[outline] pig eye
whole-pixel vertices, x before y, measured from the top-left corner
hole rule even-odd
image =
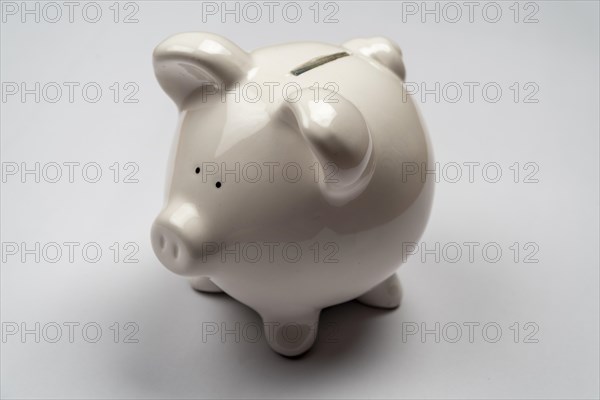
[[[198,167],[196,167],[195,172],[197,174],[201,173],[200,172],[200,168]]]
[[[217,181],[215,186],[217,187],[215,188],[220,188],[222,185],[220,181]]]

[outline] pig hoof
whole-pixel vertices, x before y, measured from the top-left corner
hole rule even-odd
[[[196,290],[201,292],[214,293],[222,293],[223,291],[207,277],[196,277],[190,279],[191,284],[192,288]]]
[[[391,309],[396,308],[400,305],[402,294],[401,286],[398,278],[396,274],[394,274],[367,292],[356,299],[363,304],[375,307]]]
[[[319,310],[297,318],[286,318],[284,319],[265,316],[263,319],[265,337],[270,347],[276,352],[284,356],[291,357],[297,357],[308,351],[314,343],[317,335],[318,327],[318,321],[320,310]]]

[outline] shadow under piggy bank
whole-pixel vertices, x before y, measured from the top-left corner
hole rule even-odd
[[[280,355],[271,350],[266,342],[263,323],[258,313],[224,293],[210,293],[195,291],[199,296],[206,300],[210,299],[226,303],[228,309],[233,308],[237,310],[235,319],[252,328],[228,326],[229,333],[225,332],[225,336],[231,335],[229,342],[235,342],[237,351],[255,356],[257,351],[264,353],[264,359],[267,364],[275,359],[277,365],[288,360],[292,363],[311,364],[312,368],[307,370],[317,374],[319,369],[329,368],[339,364],[347,363],[350,359],[357,358],[364,364],[366,356],[377,358],[376,354],[390,349],[383,342],[401,338],[400,324],[392,324],[384,322],[392,318],[396,320],[402,318],[402,307],[390,310],[366,306],[356,301],[351,301],[323,309],[319,318],[318,335],[312,348],[299,356],[289,357]],[[390,325],[398,327],[397,332],[390,331]],[[237,339],[233,339],[234,332],[238,334]]]
[[[151,282],[155,287],[150,298],[144,298],[129,312],[140,320],[140,340],[138,345],[122,346],[118,372],[130,387],[130,394],[139,397],[143,395],[171,398],[194,398],[239,397],[242,392],[248,397],[263,397],[265,393],[278,397],[300,397],[308,387],[320,392],[352,377],[370,374],[369,366],[393,363],[393,370],[401,371],[410,368],[410,360],[397,355],[406,351],[406,344],[402,343],[401,321],[412,317],[409,310],[415,305],[408,302],[394,310],[377,309],[352,301],[324,309],[320,315],[318,336],[313,347],[303,355],[293,358],[285,357],[271,350],[264,336],[262,319],[255,311],[224,293],[213,294],[196,292],[184,281],[168,279],[166,271]]]

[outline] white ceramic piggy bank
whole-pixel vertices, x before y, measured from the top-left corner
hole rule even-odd
[[[179,120],[169,166],[165,205],[153,224],[151,238],[156,257],[171,271],[191,278],[193,288],[201,291],[226,293],[257,311],[263,319],[265,339],[277,353],[292,357],[308,350],[315,341],[320,310],[353,299],[372,306],[395,309],[400,303],[401,293],[396,271],[405,258],[403,243],[418,242],[430,215],[433,193],[432,180],[416,172],[433,166],[431,146],[416,109],[403,85],[405,71],[400,48],[385,38],[356,39],[339,46],[313,42],[297,43],[267,47],[248,53],[223,37],[207,33],[181,33],[166,39],[154,50],[154,67],[158,82],[179,108]]]

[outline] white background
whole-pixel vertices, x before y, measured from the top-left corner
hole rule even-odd
[[[322,21],[336,7],[320,5],[319,21],[314,23],[313,2],[299,2],[303,15],[297,24],[285,21],[280,2],[271,24],[266,13],[258,23],[203,14],[201,2],[147,2],[120,5],[119,23],[114,22],[113,2],[98,2],[104,14],[96,24],[84,21],[81,2],[70,24],[65,5],[61,21],[54,23],[4,12],[1,33],[1,81],[42,85],[53,81],[63,86],[63,97],[56,103],[47,102],[53,91],[36,103],[33,96],[9,96],[1,102],[1,153],[4,172],[15,162],[19,168],[79,162],[72,184],[65,165],[57,184],[19,173],[3,177],[1,207],[3,262],[1,269],[1,317],[4,337],[1,350],[1,394],[3,398],[288,398],[457,398],[599,398],[599,260],[598,256],[599,8],[596,1],[573,2],[543,1],[520,5],[516,24],[513,1],[496,3],[503,12],[498,23],[487,22],[482,13],[486,3],[478,3],[470,23],[467,7],[458,2],[463,16],[453,24],[456,10],[440,7],[440,22],[430,15],[409,15],[401,2],[337,2],[336,24]],[[151,251],[148,228],[161,206],[166,161],[177,117],[175,108],[154,79],[150,56],[154,46],[167,36],[182,31],[212,31],[226,36],[247,50],[288,41],[309,40],[340,43],[352,38],[384,35],[398,42],[404,52],[408,80],[432,88],[452,83],[436,103],[435,95],[416,96],[441,167],[468,162],[481,163],[470,183],[464,165],[460,181],[451,183],[455,170],[447,169],[437,186],[433,212],[423,240],[428,249],[457,242],[464,250],[461,259],[452,264],[453,253],[412,257],[399,271],[405,293],[401,308],[389,313],[350,303],[324,310],[321,321],[322,333],[313,349],[299,360],[286,359],[272,352],[262,339],[252,344],[248,338],[260,320],[255,312],[224,295],[204,295],[194,292],[186,281],[163,268]],[[63,244],[61,260],[53,264],[46,258],[5,252],[12,242],[31,249],[37,244],[78,242],[72,263]],[[33,335],[8,335],[9,327],[34,329],[37,322],[53,337],[52,322],[64,327],[57,344]],[[123,96],[126,82],[137,84],[136,103],[115,102],[110,87],[117,82]],[[81,86],[94,81],[103,89],[101,100],[93,104],[82,97]],[[84,181],[80,166],[98,162],[103,175],[97,184]],[[103,255],[97,263],[87,262],[80,253],[84,243],[99,244]],[[203,327],[221,325],[233,331],[239,322],[239,342],[233,334],[203,337]],[[87,343],[80,329],[88,322],[103,328],[98,343]],[[481,248],[490,242],[504,251],[495,264],[483,258]],[[494,171],[483,177],[481,166],[497,162],[503,174],[497,183],[488,183]],[[495,104],[481,93],[484,84],[491,82],[503,90]],[[439,322],[439,334],[402,336],[413,326],[434,330]],[[137,324],[136,343],[124,343],[125,323]],[[127,162],[137,164],[136,183],[124,183]],[[537,166],[536,183],[525,183],[525,162]],[[124,263],[125,243],[140,247],[132,263]],[[72,104],[64,82],[78,82]],[[471,261],[464,242],[480,243]],[[68,340],[67,322],[78,323],[72,343]],[[464,82],[478,82],[472,103]],[[136,10],[137,23],[121,23],[124,15]],[[456,83],[463,88],[462,98],[453,104]],[[532,88],[539,88],[531,104],[523,101]],[[121,250],[116,263],[110,246],[116,242]],[[456,325],[462,326],[462,337],[452,344]],[[113,323],[119,322],[119,343],[114,343]],[[466,324],[477,323],[471,342]],[[110,166],[119,162],[118,184]],[[518,184],[510,166],[519,162]],[[516,102],[511,87],[516,81],[520,91]],[[534,249],[534,264],[523,260]],[[531,12],[537,23],[523,23]],[[488,8],[486,17],[493,20],[495,8]],[[491,343],[498,325],[502,336]],[[516,261],[511,245],[521,248]]]

